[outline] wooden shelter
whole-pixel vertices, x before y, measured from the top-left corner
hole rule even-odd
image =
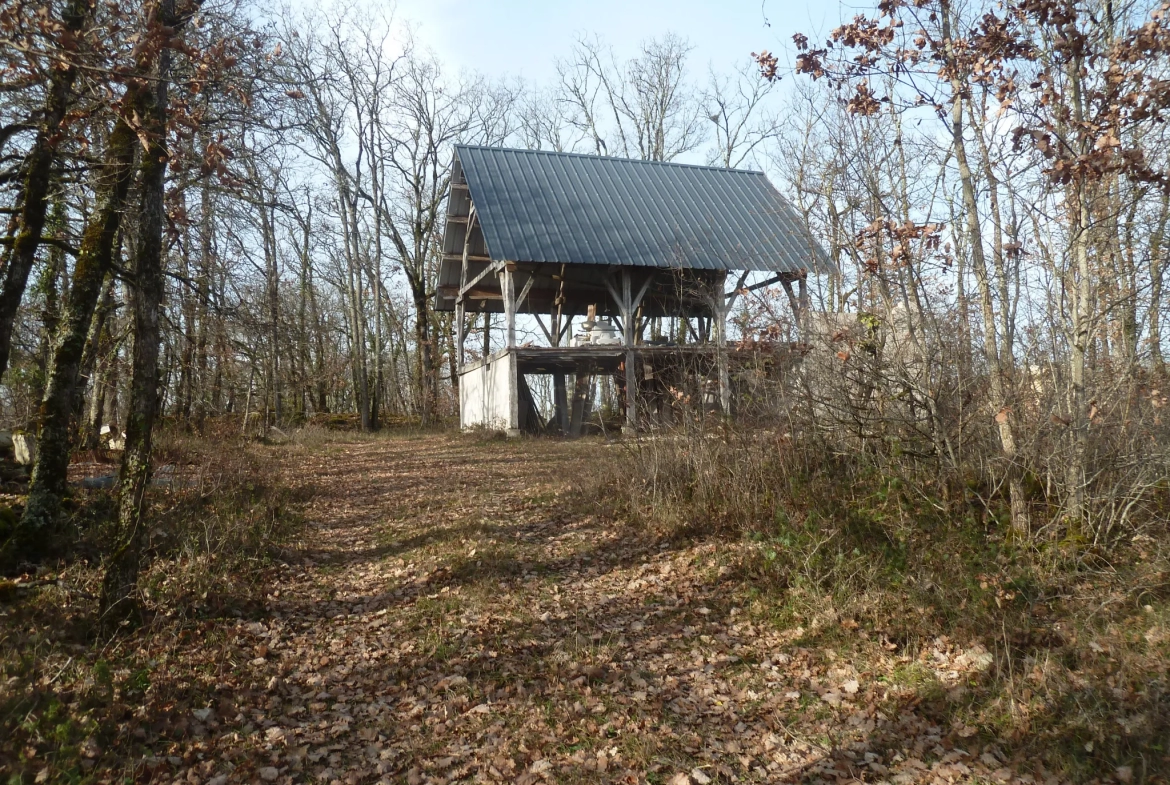
[[[485,426],[517,434],[523,429],[578,434],[589,403],[582,381],[595,374],[612,374],[623,392],[626,428],[638,427],[639,370],[647,379],[684,360],[718,386],[718,401],[724,412],[730,411],[726,317],[751,271],[769,274],[750,288],[782,283],[798,318],[807,305],[806,275],[832,269],[831,262],[799,216],[760,172],[549,152],[458,145],[455,152],[439,276],[436,310],[455,312],[461,420],[462,427]],[[469,361],[466,341],[469,321],[476,314],[504,313],[504,347],[491,354],[486,328],[483,355]],[[549,423],[541,422],[524,377],[530,374],[552,374],[556,414]],[[531,313],[547,343],[517,345],[516,315]],[[673,339],[645,332],[666,317],[679,327]],[[574,396],[570,406],[567,379],[574,377]],[[738,281],[728,289],[732,272]]]

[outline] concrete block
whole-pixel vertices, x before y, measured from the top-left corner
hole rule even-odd
[[[17,432],[12,435],[14,454],[14,458],[17,463],[23,465],[30,465],[35,462],[37,445],[35,435],[23,432]]]

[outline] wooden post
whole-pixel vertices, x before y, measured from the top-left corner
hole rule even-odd
[[[465,338],[464,305],[461,297],[456,302],[455,314],[456,330],[456,370],[461,375],[464,363],[464,342]]]
[[[455,316],[456,326],[456,373],[458,377],[455,381],[454,388],[458,398],[457,403],[460,421],[460,429],[464,428],[463,395],[462,378],[464,362],[465,318],[463,301],[461,297],[457,299]]]
[[[578,365],[574,375],[574,391],[571,418],[569,429],[570,436],[575,437],[580,436],[585,413],[585,406],[589,391],[589,372],[584,366]]]
[[[563,313],[566,266],[562,264],[560,270],[559,280],[557,292],[553,304],[553,312],[556,316],[553,320],[553,326],[554,346],[560,346],[562,317]]]
[[[802,269],[798,281],[798,301],[799,305],[798,324],[798,328],[799,334],[802,340],[806,340],[808,313],[807,271]]]
[[[459,293],[456,299],[457,345],[457,372],[461,373],[464,362],[464,343],[466,334],[464,321],[465,311],[464,294],[467,284],[472,232],[477,215],[473,204],[469,209],[462,252]]]
[[[515,318],[517,306],[514,279],[514,265],[508,263],[501,272],[501,287],[505,312],[505,356],[508,384],[508,418],[506,434],[510,437],[520,436],[520,420],[519,377],[517,358],[515,353],[516,343]]]
[[[619,309],[621,313],[625,349],[626,423],[624,430],[631,434],[636,433],[637,425],[636,397],[637,377],[633,350],[635,331],[630,271],[624,267],[621,271],[621,296],[619,302]]]
[[[807,271],[802,270],[798,273],[781,274],[780,279],[789,301],[796,325],[798,339],[806,341],[806,320],[808,300],[807,283]],[[797,282],[797,289],[795,292],[792,285],[793,281]]]
[[[557,425],[562,434],[568,434],[570,429],[566,376],[565,372],[557,372],[553,373],[555,415]]]
[[[726,329],[727,306],[725,289],[727,276],[727,272],[722,272],[716,277],[713,306],[713,313],[716,345],[716,360],[719,386],[720,404],[724,417],[730,417],[731,396],[726,343]]]
[[[510,263],[500,272],[503,302],[505,314],[505,346],[509,349],[515,348],[515,333],[516,299],[513,267]]]

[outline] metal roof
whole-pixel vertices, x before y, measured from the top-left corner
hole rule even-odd
[[[830,271],[833,265],[802,219],[761,172],[575,154],[460,145],[455,150],[474,205],[488,255],[494,260],[695,269],[773,271],[783,273]],[[446,233],[464,231],[449,220]],[[462,247],[461,238],[450,237],[452,246]]]

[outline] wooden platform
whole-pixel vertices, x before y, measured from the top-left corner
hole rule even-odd
[[[509,353],[515,353],[519,373],[573,373],[582,368],[587,368],[597,372],[615,372],[625,360],[627,349],[622,345],[555,347],[520,347],[500,350],[489,357],[487,361],[494,362],[506,358]],[[716,348],[713,344],[703,345],[636,345],[632,350],[636,359],[643,359],[655,365],[668,362],[689,361],[705,365],[714,361]],[[483,358],[464,363],[463,372],[473,371],[485,363]]]

